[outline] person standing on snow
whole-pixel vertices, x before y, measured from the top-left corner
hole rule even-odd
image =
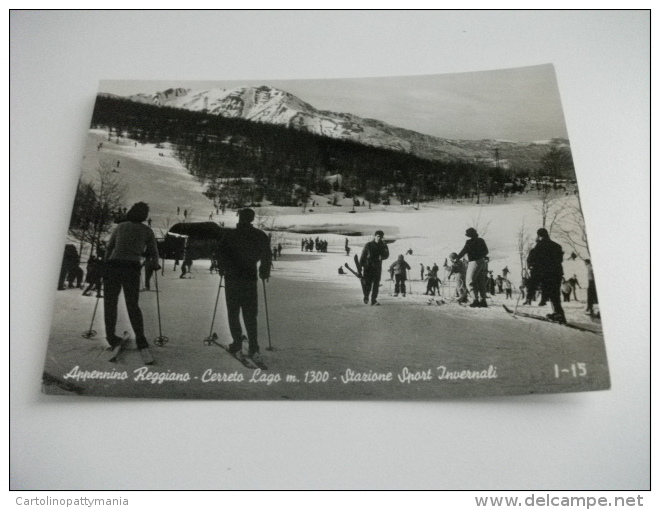
[[[530,252],[527,260],[527,264],[531,271],[528,293],[532,294],[540,284],[543,297],[552,303],[553,313],[546,315],[550,319],[562,323],[566,322],[565,315],[561,304],[560,291],[563,274],[563,251],[560,245],[550,240],[548,232],[544,227],[537,230],[537,243]]]
[[[506,299],[512,299],[512,285],[511,281],[507,278],[506,278],[502,281],[504,281],[504,287],[505,291]]]
[[[468,255],[468,265],[466,274],[466,278],[472,290],[474,300],[469,307],[487,307],[486,296],[486,283],[488,266],[487,263],[488,248],[484,240],[478,236],[478,234],[474,228],[468,228],[464,234],[469,238],[466,242],[464,248],[457,254],[457,259],[462,259],[464,255]]]
[[[389,250],[386,244],[383,240],[385,233],[381,230],[377,230],[374,235],[373,240],[367,243],[363,249],[359,261],[360,265],[362,269],[364,302],[367,305],[371,299],[371,305],[379,305],[377,300],[382,270],[382,261],[389,258]]]
[[[561,287],[561,291],[563,298],[563,302],[570,302],[570,297],[572,292],[572,288],[569,282],[562,278]]]
[[[397,260],[390,267],[390,273],[393,274],[395,280],[394,295],[397,298],[400,291],[403,297],[407,296],[406,295],[406,287],[407,271],[411,269],[409,265],[404,259],[404,255],[399,255]]]
[[[571,278],[567,280],[571,287],[574,300],[578,302],[576,287],[577,287],[581,288],[578,281],[577,276],[574,274]]]
[[[143,254],[149,259],[156,269],[160,269],[158,251],[155,236],[151,228],[143,224],[149,213],[149,206],[143,202],[138,202],[126,213],[126,221],[119,224],[113,232],[108,243],[105,256],[104,293],[104,303],[106,338],[111,347],[117,347],[124,339],[115,335],[119,294],[123,291],[130,322],[136,337],[137,348],[141,350],[149,347],[144,332],[143,317],[139,305],[140,278],[142,265],[140,261]]]
[[[429,295],[435,296],[436,294],[440,295],[439,280],[438,275],[438,271],[432,268],[427,268],[428,272],[427,277],[427,281],[428,281],[426,290],[425,295]]]
[[[598,299],[596,290],[594,273],[592,264],[590,259],[585,259],[585,263],[587,270],[588,275],[587,277],[588,281],[587,296],[587,307],[584,313],[591,315],[594,313],[593,306],[594,304],[598,304]]]
[[[449,271],[447,278],[448,281],[454,273],[456,276],[456,291],[458,298],[458,303],[467,303],[468,299],[468,293],[466,285],[466,276],[467,268],[464,262],[460,259],[454,251],[449,256],[450,263],[448,267]]]
[[[220,242],[218,248],[220,273],[225,279],[225,291],[228,320],[232,341],[228,348],[229,352],[241,355],[243,334],[240,317],[241,312],[249,344],[247,355],[257,363],[262,363],[259,346],[257,321],[258,307],[257,279],[267,280],[270,276],[272,254],[268,235],[252,225],[255,215],[254,210],[247,208],[239,210],[237,227],[229,231]]]

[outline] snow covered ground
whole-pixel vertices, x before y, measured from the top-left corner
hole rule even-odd
[[[598,390],[609,387],[609,377],[600,322],[584,314],[586,290],[565,307],[568,321],[591,329],[587,332],[507,314],[501,305],[516,306],[518,294],[508,301],[503,294],[494,294],[487,309],[472,309],[450,302],[451,288],[442,288],[446,304],[430,303],[420,276],[420,266],[442,265],[449,253],[463,248],[466,228],[474,226],[481,230],[490,250],[490,267],[496,277],[506,265],[516,288],[519,284],[520,266],[516,238],[523,221],[531,234],[540,226],[536,195],[529,193],[487,204],[440,202],[415,208],[404,205],[357,207],[353,214],[351,200],[342,200],[339,206],[328,205],[328,197],[313,196],[318,204],[304,214],[300,208],[261,207],[256,214],[272,228],[273,241],[285,247],[266,286],[272,350],[266,350],[269,340],[262,286],[260,290],[259,340],[269,371],[249,371],[215,345],[207,346],[202,341],[214,330],[224,344],[229,341],[223,292],[220,296],[213,329],[211,325],[220,277],[209,272],[209,261],[195,261],[191,279],[181,279],[169,260],[158,280],[159,292],[141,292],[141,304],[148,338],[159,336],[158,303],[160,307],[162,334],[170,338],[163,347],[151,347],[157,363],[145,369],[136,350],[128,350],[117,364],[108,363],[101,300],[92,327],[90,323],[96,301],[75,289],[56,291],[55,311],[45,367],[48,383],[44,387],[48,393],[76,393],[93,396],[232,399],[432,399],[471,396]],[[174,159],[170,148],[136,144],[131,140],[109,141],[103,131],[90,131],[81,173],[92,180],[100,162],[115,169],[127,185],[126,205],[142,200],[150,204],[152,226],[158,237],[188,212],[188,221],[218,221],[231,228],[237,220],[233,211],[217,214],[211,201],[201,194],[202,186]],[[338,268],[351,260],[378,228],[390,243],[390,264],[400,254],[413,250],[406,258],[411,267],[408,295],[404,298],[391,296],[392,282],[383,279],[379,307],[363,305],[359,280],[350,274],[338,275]],[[329,241],[329,253],[301,252],[300,239],[318,237]],[[582,261],[566,261],[564,274],[574,275],[586,289],[586,272]],[[518,310],[545,315],[551,307],[523,306],[518,302]],[[125,310],[121,311],[117,331],[131,330]],[[91,339],[82,338],[82,332],[94,329],[98,333]],[[343,245],[348,237],[352,253],[347,258]]]

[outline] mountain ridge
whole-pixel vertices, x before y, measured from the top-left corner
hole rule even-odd
[[[328,137],[353,141],[361,144],[409,153],[427,159],[447,162],[456,161],[478,161],[487,166],[506,168],[533,168],[551,146],[560,147],[570,147],[568,140],[561,138],[531,142],[487,139],[478,140],[446,139],[391,125],[377,119],[365,118],[349,113],[318,109],[289,92],[265,85],[255,86],[242,86],[229,89],[215,88],[202,90],[175,88],[148,94],[142,93],[129,96],[125,99],[139,102],[203,112],[230,118],[242,118],[251,121],[282,125]]]

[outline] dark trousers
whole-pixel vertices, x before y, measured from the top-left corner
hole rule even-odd
[[[130,322],[135,334],[137,347],[140,349],[148,347],[148,343],[144,334],[143,316],[139,307],[139,296],[141,267],[138,262],[109,261],[106,265],[104,284],[105,289],[104,302],[105,325],[108,342],[112,345],[118,341],[115,332],[117,317],[117,310],[119,294],[123,290],[126,305]]]
[[[243,334],[240,320],[241,312],[249,343],[248,354],[259,352],[257,319],[258,309],[258,301],[257,282],[253,280],[237,279],[225,278],[225,293],[229,328],[232,338],[232,344],[236,347],[242,347],[242,338]]]
[[[559,315],[564,316],[563,308],[561,302],[561,290],[560,292],[562,275],[544,275],[540,277],[540,281],[542,292],[542,299],[550,301],[554,313]]]
[[[149,266],[145,266],[145,289],[150,290],[150,282],[152,278],[154,273],[154,269],[153,268]]]
[[[74,282],[77,287],[81,289],[84,275],[84,271],[79,266],[75,266],[69,271],[67,276],[68,286],[70,288],[74,287]]]
[[[405,295],[406,293],[406,286],[405,284],[406,280],[406,276],[402,274],[396,274],[395,277],[395,284],[394,291],[396,295],[400,292]]]
[[[593,305],[598,304],[598,300],[596,290],[595,281],[590,280],[588,285],[587,292],[587,311],[593,311]]]
[[[378,296],[381,276],[381,271],[379,270],[377,271],[369,271],[364,273],[363,284],[363,289],[364,299],[369,300],[370,297],[372,303],[376,301]]]

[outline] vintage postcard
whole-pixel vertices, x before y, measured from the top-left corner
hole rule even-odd
[[[417,400],[604,390],[611,387],[597,294],[576,174],[553,65],[445,75],[319,80],[207,81],[101,81],[93,113],[61,265],[43,380],[46,394],[177,399],[285,400]]]

